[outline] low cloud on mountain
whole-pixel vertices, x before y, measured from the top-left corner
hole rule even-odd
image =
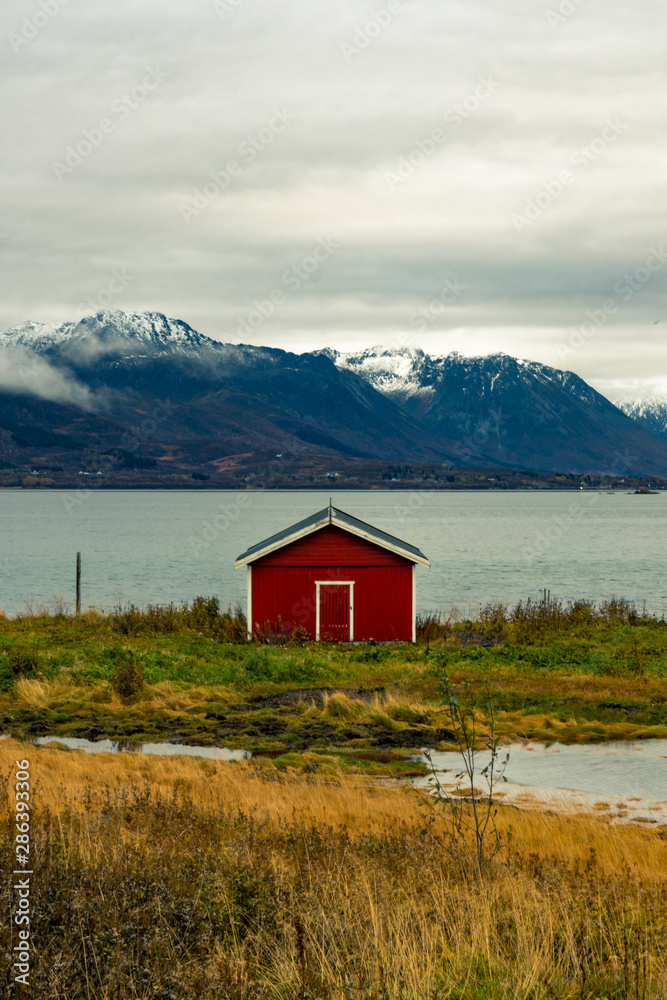
[[[34,395],[47,400],[75,405],[85,410],[100,409],[103,399],[96,395],[85,385],[61,369],[55,367],[43,358],[24,348],[18,347],[4,348],[0,352],[0,391]]]

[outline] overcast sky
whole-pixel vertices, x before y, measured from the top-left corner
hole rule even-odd
[[[102,308],[161,311],[216,339],[306,350],[327,345],[347,350],[379,344],[422,347],[430,353],[503,351],[575,371],[610,395],[625,396],[667,386],[667,64],[664,47],[664,4],[654,0],[413,0],[356,0],[340,5],[300,0],[5,0],[0,35],[3,88],[0,330],[28,320],[62,322]]]

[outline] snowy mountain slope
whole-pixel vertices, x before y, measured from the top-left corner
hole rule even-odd
[[[27,322],[11,329],[0,336],[5,344],[11,343],[31,348],[41,353],[48,352],[61,347],[66,343],[71,347],[80,342],[97,341],[101,347],[105,345],[126,345],[175,346],[199,348],[206,343],[215,344],[212,340],[199,334],[182,321],[169,319],[161,313],[128,313],[120,311],[103,311],[95,315],[87,316],[76,323],[68,322],[56,325]]]
[[[477,357],[462,356],[457,351],[445,356],[430,356],[418,348],[390,348],[376,347],[353,353],[344,353],[328,350],[327,353],[338,366],[354,371],[384,393],[391,394],[404,401],[416,395],[421,397],[435,394],[439,385],[455,370],[474,380],[481,373],[486,373],[486,378],[478,382],[478,389],[485,394],[490,394],[518,381],[527,383],[538,381],[545,385],[557,382],[572,395],[587,402],[593,402],[599,394],[574,373],[551,368],[537,362],[514,358],[503,353]]]
[[[445,441],[437,440],[404,411],[353,372],[336,367],[329,357],[308,353],[299,355],[276,348],[225,344],[199,334],[183,322],[155,313],[138,314],[106,311],[71,324],[54,327],[26,324],[0,335],[0,354],[18,350],[29,351],[41,362],[49,365],[53,374],[71,386],[86,386],[108,418],[131,422],[152,408],[152,401],[169,399],[173,405],[168,428],[174,440],[192,440],[194,434],[212,440],[211,449],[222,448],[221,440],[233,439],[240,453],[259,449],[281,451],[288,447],[310,453],[319,451],[378,458],[440,462],[454,458]],[[17,382],[16,391],[25,391],[26,385]]]
[[[355,372],[381,392],[403,402],[414,395],[427,396],[433,394],[434,388],[429,379],[429,370],[434,359],[428,357],[421,349],[411,348],[401,348],[394,350],[382,347],[369,349],[359,352],[343,354],[331,349],[323,351],[341,368]]]
[[[460,465],[499,466],[549,472],[622,474],[632,472],[667,475],[667,442],[627,415],[575,374],[502,354],[471,358],[455,353],[434,358],[417,348],[375,348],[344,354],[331,348],[299,355],[276,348],[222,343],[200,334],[185,323],[157,313],[104,312],[57,326],[27,323],[0,335],[0,387],[66,403],[92,399],[84,408],[124,424],[143,421],[158,400],[170,400],[170,417],[159,433],[176,447],[197,440],[202,454],[292,450]],[[10,362],[16,351],[39,362],[43,376],[41,384],[22,360],[20,367]],[[12,371],[21,369],[22,377],[11,387]]]
[[[499,464],[546,471],[623,473],[638,469],[659,473],[667,469],[664,445],[574,373],[500,353],[481,357],[469,357],[454,353],[434,358],[415,348],[375,348],[348,354],[329,352],[338,367],[355,372],[397,403],[435,435],[457,440],[462,458],[477,450]]]
[[[629,401],[623,401],[618,404],[619,408],[630,417],[650,431],[667,441],[667,398],[654,397],[641,400]]]

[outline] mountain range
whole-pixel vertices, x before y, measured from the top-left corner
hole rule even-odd
[[[377,348],[346,354],[330,349],[298,354],[276,348],[222,343],[202,335],[183,322],[157,313],[104,312],[59,325],[25,323],[0,335],[0,466],[42,462],[81,466],[106,454],[120,467],[220,472],[282,456],[346,456],[350,458],[570,473],[667,475],[667,409],[660,424],[657,408],[624,412],[574,374],[505,355],[431,357],[418,348]]]

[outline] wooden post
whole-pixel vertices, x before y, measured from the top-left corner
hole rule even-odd
[[[79,615],[81,610],[81,552],[77,552],[76,565],[76,614]]]

